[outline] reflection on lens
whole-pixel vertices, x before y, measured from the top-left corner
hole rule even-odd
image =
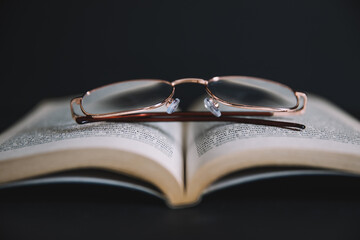
[[[212,94],[224,101],[232,104],[253,106],[258,107],[281,108],[291,108],[297,105],[297,101],[296,96],[292,90],[284,85],[273,82],[255,78],[247,77],[221,77],[210,80],[208,84],[208,88]]]
[[[122,82],[103,87],[90,92],[90,94],[86,94],[83,98],[82,104],[85,111],[90,114],[101,114],[121,112],[134,110],[152,106],[161,103],[171,95],[173,88],[171,84],[165,82],[153,80],[136,80],[132,81]]]

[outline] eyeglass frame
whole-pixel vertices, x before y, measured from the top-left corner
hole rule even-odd
[[[200,78],[183,78],[171,82],[169,81],[158,79],[138,79],[122,81],[109,84],[88,91],[82,96],[73,98],[70,103],[71,114],[73,119],[79,124],[97,121],[140,121],[138,122],[147,121],[232,121],[237,120],[233,117],[244,116],[282,116],[287,115],[302,114],[306,111],[307,101],[307,96],[305,93],[292,90],[291,88],[283,84],[271,80],[254,77],[242,76],[226,76],[222,77],[214,77],[209,80],[205,80]],[[170,95],[161,102],[151,106],[126,111],[98,114],[93,114],[86,112],[83,106],[82,101],[85,96],[103,88],[122,83],[137,81],[145,81],[155,81],[165,83],[172,86],[172,91]],[[227,79],[240,78],[238,77],[247,78],[268,82],[279,85],[290,90],[296,98],[296,105],[290,108],[277,108],[254,106],[242,104],[237,104],[231,103],[220,98],[213,94],[208,87],[208,84],[212,81],[217,81],[221,79]],[[143,112],[145,111],[149,111],[165,105],[169,106],[174,99],[173,98],[175,91],[175,86],[186,83],[191,83],[204,85],[207,93],[218,107],[219,103],[236,108],[254,110],[252,111],[229,111],[223,112],[221,117],[214,116],[211,112],[196,111],[188,112],[175,112],[171,114],[163,112]],[[73,105],[78,105],[85,116],[82,116],[75,113]]]

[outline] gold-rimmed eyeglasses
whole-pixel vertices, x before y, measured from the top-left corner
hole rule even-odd
[[[259,78],[242,76],[225,76],[223,77],[215,77],[209,80],[194,78],[189,78],[179,79],[172,82],[158,79],[141,79],[124,81],[111,84],[100,87],[87,92],[83,96],[72,99],[70,104],[72,117],[79,124],[98,121],[239,121],[244,122],[249,121],[240,116],[276,116],[298,114],[304,113],[307,102],[307,97],[304,93],[295,91],[283,84],[269,80]],[[180,102],[178,98],[173,98],[176,86],[185,83],[193,83],[203,85],[208,95],[204,100],[204,107],[210,111],[204,112],[175,112]],[[220,111],[220,105],[231,110],[229,111]],[[157,112],[161,107],[167,107],[166,112]],[[82,112],[77,113],[74,108],[76,104]]]

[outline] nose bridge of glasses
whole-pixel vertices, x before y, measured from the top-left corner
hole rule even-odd
[[[203,79],[197,78],[182,78],[184,79],[179,79],[172,82],[172,86],[175,86],[181,84],[188,83],[192,83],[204,85],[206,86],[208,83],[209,82]]]

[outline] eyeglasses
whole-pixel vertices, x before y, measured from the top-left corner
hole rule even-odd
[[[226,76],[224,77],[215,77],[209,80],[194,78],[179,79],[172,82],[155,79],[144,79],[123,81],[103,86],[87,92],[82,96],[72,99],[70,104],[72,116],[75,121],[80,124],[98,121],[117,121],[128,122],[135,121],[139,122],[150,121],[230,121],[241,122],[262,123],[262,121],[274,122],[276,121],[244,118],[244,116],[250,117],[263,116],[278,116],[304,113],[307,102],[307,97],[305,93],[294,91],[287,86],[273,81],[254,77],[236,76]],[[177,98],[173,98],[176,85],[190,83],[200,84],[204,86],[206,91],[209,96],[204,99],[204,105],[208,112],[175,112],[181,101]],[[76,105],[81,109],[81,115],[75,112],[74,107]],[[220,107],[232,110],[221,112]],[[166,113],[158,111],[166,106]],[[298,124],[294,127],[304,128]]]

